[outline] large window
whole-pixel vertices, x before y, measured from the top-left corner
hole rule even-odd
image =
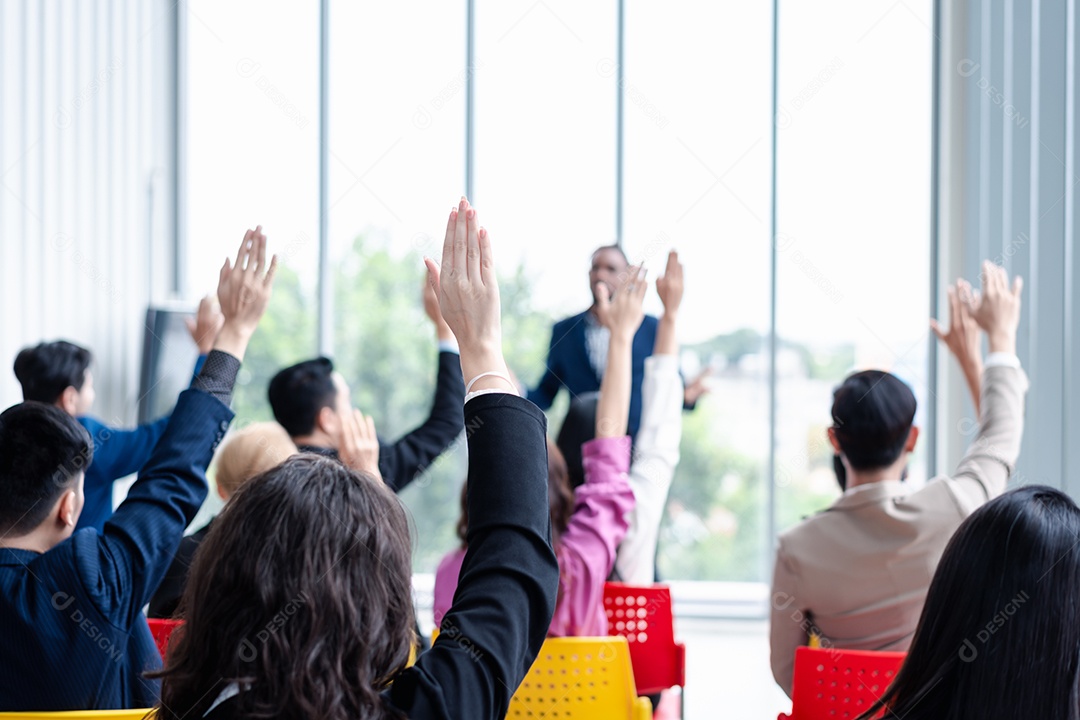
[[[270,308],[247,352],[234,396],[236,426],[272,418],[266,394],[269,380],[278,369],[316,355],[316,295],[318,256],[318,7],[311,4],[244,2],[215,3],[208,0],[187,0],[187,10],[187,155],[184,271],[186,297],[192,300],[215,290],[219,270],[225,256],[233,256],[245,230],[261,223],[280,264]],[[212,492],[196,525],[219,505]]]
[[[565,2],[329,2],[327,136],[320,141],[319,5],[189,0],[187,18],[186,291],[191,298],[211,290],[221,257],[255,222],[262,222],[285,263],[270,315],[252,347],[236,402],[241,421],[268,418],[265,387],[274,369],[326,351],[351,384],[354,404],[374,416],[381,436],[394,438],[422,421],[428,409],[435,375],[435,337],[421,304],[422,255],[438,256],[447,212],[468,186],[498,249],[509,363],[526,384],[541,376],[552,321],[586,308],[588,259],[594,247],[616,241],[659,275],[668,248],[678,248],[686,265],[688,287],[681,327],[684,375],[711,367],[711,391],[684,420],[682,459],[662,529],[659,568],[665,579],[767,583],[775,532],[826,506],[838,495],[826,433],[832,388],[852,369],[884,366],[912,384],[925,422],[933,388],[928,385],[931,9],[930,0],[783,4],[779,21],[779,67],[773,68],[771,4],[624,3],[620,38],[620,5]],[[461,444],[403,495],[418,525],[414,568],[427,573],[452,545],[465,459]],[[330,299],[331,329],[326,348],[315,341],[320,287]],[[328,213],[319,216],[319,157],[328,167]],[[328,273],[320,277],[319,229],[328,232]],[[929,473],[921,448],[910,471],[917,482]],[[562,420],[558,406],[551,411],[553,429]]]
[[[887,4],[840,0],[830,3],[829,22],[820,22],[821,7],[785,3],[780,19],[777,203],[778,416],[776,434],[777,525],[780,530],[825,507],[838,493],[827,432],[833,389],[852,369],[883,368],[911,384],[920,406],[917,423],[925,422],[932,399],[927,383],[929,296],[930,102],[932,43],[932,6],[930,2]],[[926,478],[926,457],[919,446],[909,472],[916,483]]]
[[[624,240],[630,257],[645,260],[655,276],[662,272],[669,247],[677,248],[686,268],[687,293],[680,319],[687,377],[705,365],[713,366],[712,390],[684,420],[681,460],[673,486],[664,524],[658,566],[663,578],[756,581],[764,579],[766,554],[772,547],[765,530],[769,415],[766,343],[769,328],[771,49],[772,8],[766,3],[710,4],[680,2],[661,5],[630,4],[626,15]],[[677,38],[679,42],[657,42],[657,38]]]
[[[439,259],[448,210],[465,190],[465,84],[470,72],[466,65],[464,4],[332,2],[330,8],[328,153],[329,163],[329,231],[332,266],[333,310],[332,356],[349,383],[354,404],[374,418],[379,436],[393,441],[422,422],[430,410],[436,375],[437,354],[434,328],[424,313],[421,296],[424,279],[423,255]],[[441,555],[454,545],[460,488],[465,476],[465,446],[460,443],[401,494],[414,519],[414,567],[417,572],[433,572]]]

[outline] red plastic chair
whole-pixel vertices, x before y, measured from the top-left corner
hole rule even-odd
[[[163,659],[164,659],[168,645],[169,639],[174,630],[182,624],[183,620],[165,619],[148,619],[148,624],[156,644]]]
[[[685,644],[675,642],[671,594],[668,586],[632,586],[621,583],[607,582],[604,589],[604,609],[609,623],[609,635],[625,637],[628,641],[637,690],[640,695],[652,695],[673,687],[685,688]]]
[[[796,650],[791,715],[780,713],[778,720],[815,720],[827,718],[831,720],[855,720],[882,696],[895,677],[906,655],[904,652],[882,652],[800,647]]]

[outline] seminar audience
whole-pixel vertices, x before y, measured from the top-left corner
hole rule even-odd
[[[183,601],[187,619],[171,646],[157,714],[162,720],[288,717],[334,720],[387,717],[501,719],[541,645],[555,605],[559,569],[552,549],[546,497],[545,418],[539,409],[516,394],[501,352],[500,304],[490,239],[464,198],[448,220],[441,270],[428,260],[444,316],[461,344],[461,370],[470,380],[465,412],[469,419],[469,546],[456,596],[436,643],[410,668],[405,668],[413,641],[409,529],[404,509],[387,485],[340,463],[306,453],[245,483],[216,522],[194,563]]]
[[[399,493],[445,451],[464,428],[462,404],[465,393],[456,339],[440,313],[439,304],[428,287],[424,299],[425,310],[436,328],[439,348],[438,373],[431,412],[422,424],[393,443],[379,441],[379,470],[387,485]],[[275,418],[287,431],[301,451],[337,457],[343,419],[354,413],[349,386],[329,358],[322,357],[298,363],[277,373],[269,385],[269,401]]]
[[[225,260],[217,292],[225,322],[192,388],[182,393],[159,442],[124,500],[100,533],[92,527],[73,531],[83,506],[84,467],[94,459],[91,436],[70,414],[53,405],[32,401],[13,406],[0,415],[0,613],[3,640],[0,646],[0,711],[48,711],[147,707],[157,701],[159,683],[144,678],[143,672],[159,668],[161,661],[142,610],[165,572],[185,529],[206,496],[205,469],[233,417],[228,405],[241,360],[269,300],[277,258],[266,268],[266,239],[260,229],[246,232],[234,265]]]
[[[605,293],[598,297],[597,316],[611,334],[596,415],[595,438],[582,446],[585,482],[575,490],[573,510],[567,514],[569,489],[566,483],[566,467],[560,453],[553,446],[549,447],[549,497],[555,546],[560,568],[560,592],[555,614],[548,632],[549,636],[607,635],[607,622],[602,603],[603,587],[611,572],[616,558],[616,549],[624,538],[635,503],[627,475],[630,464],[630,438],[626,435],[630,398],[632,342],[643,317],[642,303],[648,284],[639,268],[630,268],[625,281],[610,298]],[[454,595],[460,567],[469,547],[467,541],[441,561],[436,573],[434,592],[434,611],[436,623],[440,623]],[[459,532],[471,522],[466,514],[459,525]]]
[[[938,477],[916,492],[902,481],[908,454],[914,450],[918,432],[912,424],[916,403],[909,387],[887,372],[871,371],[853,374],[835,391],[832,411],[834,424],[827,433],[847,472],[847,490],[828,510],[810,518],[780,536],[775,562],[770,629],[772,672],[778,684],[791,695],[795,649],[816,635],[825,647],[873,650],[906,650],[910,644],[936,565],[956,527],[984,503],[1002,493],[1017,459],[1022,435],[1024,398],[1028,384],[1015,353],[1022,283],[1018,277],[1010,289],[1005,271],[988,262],[983,265],[981,296],[960,298],[961,285],[951,296],[951,326],[964,327],[966,313],[988,335],[990,352],[982,370],[979,432],[952,477]],[[947,343],[966,370],[978,367],[979,342],[959,339]],[[973,586],[993,575],[971,575]]]
[[[113,510],[113,483],[138,471],[148,460],[155,445],[164,432],[169,420],[168,416],[130,429],[112,427],[89,415],[95,398],[93,375],[90,369],[92,356],[89,350],[65,341],[54,341],[23,349],[17,356],[14,365],[15,374],[22,387],[24,400],[42,402],[55,405],[77,419],[92,437],[94,451],[93,462],[85,469],[84,488],[85,501],[76,528],[93,527],[100,533]],[[188,329],[198,347],[199,355],[195,368],[196,375],[210,350],[223,319],[209,297],[200,303],[195,321],[187,320]]]

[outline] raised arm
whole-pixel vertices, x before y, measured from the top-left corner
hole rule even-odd
[[[965,377],[977,414],[980,410],[981,394],[981,379],[983,368],[981,350],[981,337],[979,325],[972,316],[970,306],[974,299],[970,283],[960,278],[955,284],[946,288],[949,307],[949,330],[944,330],[936,319],[930,319],[931,328],[935,335],[950,351],[956,359]]]
[[[490,239],[464,198],[449,218],[441,268],[426,260],[446,320],[460,343],[462,369],[471,386],[465,409],[469,431],[468,511],[469,517],[468,546],[453,603],[442,623],[442,632],[430,651],[422,654],[415,666],[401,674],[387,694],[391,703],[410,717],[453,717],[499,720],[505,716],[511,697],[531,665],[543,641],[554,610],[558,584],[558,567],[551,545],[547,497],[547,474],[544,415],[532,404],[517,396],[501,352],[500,306]]]
[[[122,611],[131,620],[139,613],[161,581],[185,529],[196,514],[207,492],[205,470],[233,415],[227,406],[240,362],[269,300],[276,263],[274,257],[266,274],[266,239],[260,228],[246,233],[234,266],[227,259],[220,273],[218,293],[225,322],[193,388],[182,393],[162,438],[121,505],[106,524],[102,536],[87,532],[77,537],[77,541],[99,543],[97,572],[101,586],[113,590],[109,612]]]
[[[972,294],[967,306],[971,316],[988,337],[990,353],[984,362],[979,429],[978,434],[969,447],[954,474],[952,486],[963,511],[969,513],[987,500],[1003,492],[1018,458],[1024,425],[1024,397],[1029,384],[1016,356],[1016,338],[1020,314],[1022,280],[1017,276],[1010,287],[1007,274],[1003,269],[987,261],[983,264],[981,294]]]
[[[606,366],[601,384],[596,417],[596,438],[620,437],[626,435],[631,393],[631,371],[633,338],[644,317],[642,305],[648,285],[643,268],[632,266],[627,269],[627,277],[609,299],[606,293],[597,293],[596,312],[599,321],[611,331]]]
[[[629,471],[629,482],[636,500],[629,517],[629,528],[618,549],[615,567],[622,582],[644,585],[655,581],[655,558],[660,526],[668,494],[678,462],[682,428],[683,385],[678,366],[677,318],[683,294],[683,268],[673,250],[669,255],[664,275],[656,280],[657,291],[664,306],[664,312],[659,320],[653,355],[645,360],[645,373],[642,388],[642,414],[636,441],[634,458]]]

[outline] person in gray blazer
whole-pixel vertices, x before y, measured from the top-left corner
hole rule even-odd
[[[959,360],[975,398],[979,414],[978,432],[953,475],[935,477],[919,490],[903,481],[909,454],[914,450],[919,430],[913,424],[917,401],[908,386],[888,372],[868,371],[851,374],[834,393],[833,421],[827,433],[847,476],[846,490],[833,505],[780,535],[771,593],[770,643],[772,675],[790,697],[792,690],[795,650],[815,636],[823,646],[847,649],[906,651],[911,641],[936,567],[951,536],[966,517],[1004,491],[1019,454],[1028,381],[1015,353],[1022,283],[1017,277],[1010,288],[1005,270],[987,262],[983,265],[981,294],[962,281],[949,290],[951,328],[946,332],[933,322],[934,331]],[[982,361],[980,329],[987,334],[990,353]]]

